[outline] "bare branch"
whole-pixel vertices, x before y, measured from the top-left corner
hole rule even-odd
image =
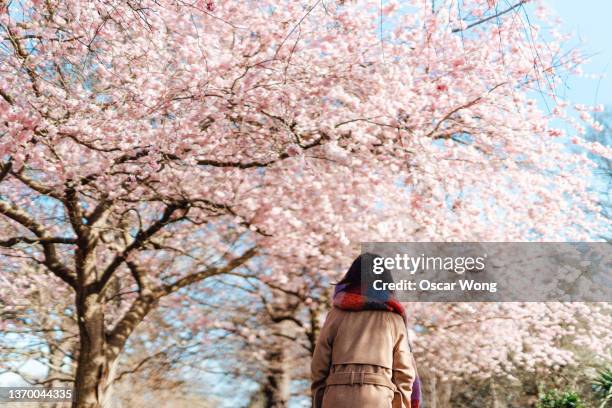
[[[20,243],[33,244],[65,244],[67,245],[76,244],[77,241],[76,238],[62,237],[30,238],[32,237],[19,236],[21,237],[13,237],[6,240],[0,241],[0,246],[5,247],[12,247]]]
[[[469,25],[465,29],[457,28],[452,30],[453,33],[455,33],[468,30],[476,26],[484,23],[491,20],[499,17],[521,6],[530,0],[521,0],[521,1],[502,11],[490,16],[477,21]]]
[[[94,291],[102,291],[114,273],[123,262],[125,262],[129,254],[133,251],[139,248],[150,238],[167,225],[178,220],[177,219],[173,220],[172,217],[176,210],[187,207],[186,203],[182,203],[180,204],[171,204],[166,207],[162,216],[145,230],[139,231],[133,242],[128,245],[121,253],[117,254],[111,262],[105,269],[99,280],[90,288]]]
[[[10,161],[6,163],[0,163],[0,182],[2,182],[4,178],[8,175],[11,170],[12,166],[12,162]]]
[[[481,95],[470,101],[452,110],[448,113],[439,121],[438,121],[436,125],[426,136],[429,137],[433,136],[438,129],[439,129],[441,125],[449,119],[456,113],[464,109],[466,109],[478,103],[484,99],[484,97],[491,93],[498,88],[506,84],[507,83],[500,83],[495,86],[486,92],[488,94]]]
[[[79,205],[77,193],[73,186],[70,185],[66,188],[65,193],[65,198],[64,203],[67,210],[69,220],[74,231],[79,238],[79,246],[85,245],[86,240],[86,232],[83,225],[83,221],[82,221],[84,217],[80,205]]]
[[[152,293],[152,288],[150,280],[148,278],[147,272],[139,265],[133,262],[126,262],[126,263],[133,277],[137,284],[139,289],[138,291],[142,294],[146,295],[147,294]]]
[[[33,180],[24,175],[24,171],[23,167],[20,171],[16,172],[11,172],[11,175],[18,179],[24,184],[33,190],[43,195],[49,196],[59,200],[63,198],[58,194],[51,188],[44,185],[43,184]]]
[[[152,355],[147,356],[140,361],[135,366],[130,369],[122,371],[116,376],[115,381],[120,381],[124,376],[128,375],[133,374],[141,370],[143,366],[144,366],[150,361],[155,359],[159,357],[165,357],[166,355],[165,349]]]
[[[171,284],[165,286],[161,289],[162,293],[162,296],[172,293],[182,288],[211,276],[228,273],[244,264],[256,255],[257,251],[256,247],[252,247],[239,257],[230,261],[224,266],[220,268],[213,267],[202,270],[186,276]]]
[[[202,165],[224,168],[231,168],[246,169],[267,167],[281,161],[291,157],[287,152],[282,152],[276,159],[264,160],[258,160],[246,162],[234,161],[227,161],[204,159],[199,160],[197,164]],[[308,150],[321,145],[325,138],[322,137],[310,143],[302,146],[302,150]]]
[[[225,266],[219,268],[213,267],[188,275],[176,281],[175,283],[156,288],[152,292],[146,291],[141,292],[141,295],[133,302],[131,307],[111,331],[107,337],[109,348],[110,358],[116,357],[123,347],[128,338],[138,325],[156,305],[159,299],[176,291],[181,288],[202,280],[208,277],[226,273],[241,266],[256,255],[257,251],[255,247],[248,250],[242,255],[229,261]],[[137,271],[139,274],[143,271]]]
[[[0,90],[0,96],[8,103],[12,105],[14,104],[14,102],[13,98],[1,89]]]
[[[44,255],[45,259],[44,264],[49,270],[72,287],[76,287],[76,281],[74,272],[67,267],[60,261],[54,244],[46,241],[53,238],[43,226],[31,218],[26,212],[7,202],[0,200],[0,213],[15,221],[35,234],[41,241],[44,251]]]

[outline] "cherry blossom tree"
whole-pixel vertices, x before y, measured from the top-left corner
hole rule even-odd
[[[518,388],[518,396],[538,395],[539,387],[555,377],[562,377],[566,380],[581,374],[583,383],[589,368],[608,365],[612,344],[608,335],[612,314],[611,306],[606,303],[523,303],[509,302],[484,304],[470,303],[442,304],[412,303],[407,306],[412,319],[414,352],[420,362],[421,373],[424,377],[428,402],[438,407],[453,406],[452,401],[457,401],[459,392],[482,383],[486,383],[490,395],[494,397],[496,385],[509,384],[508,388]],[[500,400],[508,395],[499,395]]]
[[[606,218],[610,219],[612,215],[611,210],[612,204],[610,196],[610,183],[612,183],[612,158],[590,153],[597,165],[595,172],[595,182],[593,188],[599,194],[602,213]],[[612,115],[609,109],[596,114],[592,120],[597,124],[597,128],[590,130],[587,134],[587,140],[596,141],[604,145],[608,146],[612,144]],[[603,238],[610,239],[610,230]]]
[[[269,266],[268,281],[285,282],[288,270],[345,262],[358,242],[377,239],[452,240],[544,240],[588,238],[601,222],[596,201],[584,182],[592,166],[588,158],[568,152],[562,131],[553,127],[551,118],[567,115],[568,103],[557,98],[551,112],[543,111],[533,97],[533,88],[553,96],[561,74],[581,61],[579,52],[562,53],[562,35],[553,28],[545,40],[539,28],[520,17],[527,1],[506,5],[494,1],[432,2],[362,1],[227,1],[137,0],[133,1],[15,0],[0,2],[0,243],[3,280],[10,283],[1,293],[2,304],[12,303],[23,287],[40,284],[71,290],[78,330],[75,407],[100,407],[108,400],[117,372],[117,361],[133,331],[157,307],[179,308],[185,293],[211,277],[244,272],[249,264],[264,258]],[[44,268],[53,277],[23,283],[23,262]],[[572,142],[607,156],[609,149],[576,136]],[[580,107],[584,122],[570,122],[580,134],[594,107]]]

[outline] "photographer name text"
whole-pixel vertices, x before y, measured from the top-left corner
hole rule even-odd
[[[373,289],[380,291],[413,291],[442,292],[467,291],[497,293],[497,282],[481,282],[473,280],[459,280],[455,282],[434,282],[424,279],[419,281],[407,280],[401,280],[397,282],[385,282],[382,280],[375,280],[373,283]]]

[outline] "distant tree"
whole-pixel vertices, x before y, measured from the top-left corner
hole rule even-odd
[[[594,173],[594,179],[595,189],[598,195],[601,209],[601,214],[609,220],[612,220],[612,156],[590,152],[589,155],[596,165]],[[601,144],[605,146],[612,146],[612,112],[608,110],[595,114],[593,119],[596,124],[596,128],[591,130],[587,134],[587,140]],[[607,239],[612,239],[612,231],[608,231]]]

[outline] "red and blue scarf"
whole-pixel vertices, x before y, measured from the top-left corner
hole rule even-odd
[[[407,318],[405,310],[401,303],[395,297],[391,291],[379,291],[369,287],[365,294],[360,287],[356,285],[339,284],[336,285],[333,297],[333,305],[341,309],[354,311],[371,310],[380,310],[393,312],[399,314],[403,319],[407,324]],[[420,387],[420,380],[417,374],[413,384],[411,398],[411,408],[419,408],[421,398]]]

